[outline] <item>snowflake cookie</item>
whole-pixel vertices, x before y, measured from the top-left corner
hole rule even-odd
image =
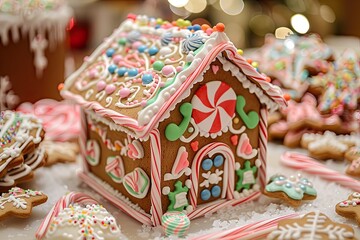
[[[265,195],[272,198],[278,198],[283,200],[295,207],[299,206],[303,200],[313,200],[316,198],[317,194],[316,190],[313,187],[312,183],[308,179],[301,176],[301,174],[297,174],[296,176],[292,176],[288,177],[281,175],[275,175],[271,177],[269,182],[266,186],[264,192]]]
[[[338,214],[344,217],[349,218],[355,219],[358,223],[360,226],[360,193],[358,192],[354,192],[347,198],[349,199],[340,202],[336,205],[335,209]]]
[[[76,203],[61,210],[56,217],[53,218],[50,223],[44,239],[63,239],[100,240],[104,239],[109,240],[122,239],[121,231],[115,219],[105,208],[98,204],[91,204],[84,206]]]
[[[25,218],[29,217],[32,211],[32,207],[39,205],[47,201],[47,196],[42,193],[43,192],[38,191],[34,191],[29,189],[25,190],[18,187],[13,187],[7,193],[3,193],[0,198],[0,221],[10,215],[12,215],[21,218]]]
[[[291,240],[299,239],[314,240],[320,239],[325,240],[351,240],[355,239],[354,231],[351,227],[347,225],[334,222],[325,215],[317,211],[315,212],[311,212],[307,214],[301,218],[293,219],[287,219],[279,221],[277,229],[268,235],[268,239],[274,240],[278,240],[282,239]]]

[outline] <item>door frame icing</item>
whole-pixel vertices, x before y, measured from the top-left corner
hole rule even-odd
[[[190,178],[192,182],[192,185],[190,189],[190,203],[195,211],[197,206],[197,202],[199,181],[199,175],[200,167],[201,163],[205,156],[213,157],[215,154],[219,153],[223,155],[225,159],[224,164],[223,182],[222,193],[221,198],[226,198],[228,200],[234,199],[235,183],[235,158],[233,152],[228,145],[220,142],[211,143],[206,145],[199,150],[196,154],[193,160],[191,170],[192,168],[192,173]],[[215,203],[218,201],[214,201],[214,205]]]

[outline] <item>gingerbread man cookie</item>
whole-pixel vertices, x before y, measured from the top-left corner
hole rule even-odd
[[[336,205],[335,209],[336,213],[337,213],[342,216],[348,218],[355,219],[358,223],[360,226],[360,193],[358,192],[353,192],[348,198],[348,199],[341,202]]]
[[[353,228],[347,225],[334,222],[330,219],[324,214],[317,211],[315,212],[311,212],[305,215],[301,218],[291,219],[287,219],[279,221],[277,229],[272,232],[268,235],[267,239],[274,240],[285,240],[283,239],[292,240],[302,239],[311,240],[316,240],[320,239],[325,240],[354,240],[355,236]]]
[[[276,198],[281,199],[290,204],[291,206],[296,207],[300,206],[301,202],[304,200],[313,200],[316,198],[317,194],[316,190],[313,187],[312,183],[308,179],[301,176],[301,174],[297,174],[296,176],[292,176],[288,177],[281,175],[275,175],[271,177],[269,182],[266,186],[264,192],[265,195],[272,198]]]
[[[39,191],[34,191],[29,189],[25,190],[18,187],[13,187],[7,193],[3,193],[0,198],[0,221],[10,215],[21,218],[25,218],[29,217],[32,211],[32,207],[39,205],[47,201],[47,196]]]

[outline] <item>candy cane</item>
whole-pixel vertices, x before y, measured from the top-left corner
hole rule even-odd
[[[75,203],[82,204],[97,204],[99,203],[88,195],[83,193],[81,193],[71,192],[66,195],[61,197],[53,207],[43,221],[37,230],[35,235],[37,239],[42,239],[45,235],[52,219],[58,215],[60,211]]]
[[[267,116],[268,112],[266,108],[263,107],[260,111],[260,121],[259,130],[260,134],[259,145],[260,149],[259,154],[259,158],[261,162],[261,166],[259,169],[259,180],[261,188],[264,188],[266,184],[266,163],[267,145],[267,141],[268,137],[267,132]]]
[[[269,233],[277,228],[278,222],[285,219],[289,219],[293,218],[300,217],[300,213],[294,213],[285,215],[265,220],[260,221],[231,229],[208,234],[200,236],[201,237],[189,238],[192,240],[201,240],[222,239],[222,240],[229,239],[243,239],[241,240],[250,239],[263,239]]]
[[[334,182],[343,186],[359,192],[360,190],[360,181],[354,179],[350,177],[344,175],[336,171],[332,170],[328,168],[324,165],[318,162],[314,159],[305,155],[299,153],[293,152],[285,152],[281,157],[281,163],[286,166],[294,169],[301,170],[314,175],[314,176],[318,176],[324,179],[329,181]]]

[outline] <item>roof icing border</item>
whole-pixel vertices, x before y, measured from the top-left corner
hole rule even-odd
[[[71,93],[68,89],[76,80],[77,76],[103,52],[121,31],[132,29],[138,29],[150,33],[157,31],[161,33],[164,29],[154,29],[150,27],[134,25],[132,21],[127,20],[108,38],[88,57],[82,66],[66,80],[64,88],[61,92],[62,97],[74,100],[88,111],[93,110],[95,114],[99,114],[99,118],[102,122],[107,123],[113,130],[121,130],[136,138],[147,140],[149,136],[150,131],[157,126],[160,122],[169,117],[171,111],[175,108],[176,104],[184,99],[188,96],[193,85],[202,80],[202,76],[205,70],[210,67],[210,63],[214,61],[218,55],[225,51],[231,62],[230,64],[224,64],[228,60],[220,57],[219,59],[224,66],[224,70],[230,70],[249,91],[256,94],[260,101],[264,104],[272,111],[280,107],[287,105],[280,88],[267,82],[264,76],[257,72],[242,56],[237,53],[237,50],[224,33],[220,32],[216,32],[211,35],[199,52],[195,55],[193,60],[188,68],[178,74],[173,84],[161,91],[158,96],[155,102],[138,112],[138,120],[128,117],[110,109],[105,108],[96,102],[87,102],[82,96]],[[244,80],[252,79],[254,82]],[[115,125],[110,121],[107,119],[111,119]],[[245,74],[245,78],[240,76]],[[184,33],[189,30],[183,30]]]

